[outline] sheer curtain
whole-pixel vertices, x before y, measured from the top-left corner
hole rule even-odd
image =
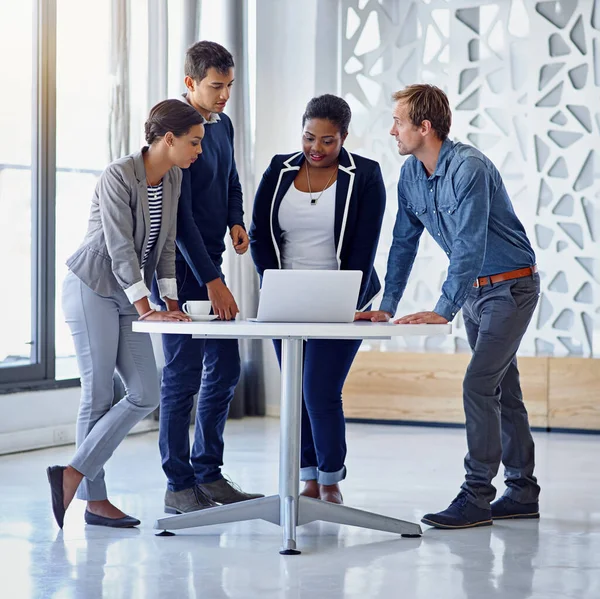
[[[130,152],[130,137],[129,70],[129,0],[112,0],[111,9],[111,41],[110,72],[112,81],[110,101],[108,136],[109,160],[112,161]]]
[[[250,101],[249,26],[248,0],[230,0],[233,38],[233,44],[230,49],[234,55],[236,63],[236,88],[230,113],[236,127],[235,150],[237,167],[244,194],[244,207],[247,227],[249,226],[255,190],[253,151],[253,137]],[[253,415],[265,415],[265,410],[261,340],[240,340],[240,349],[242,368],[242,377],[231,409],[232,416]],[[240,300],[241,318],[254,317],[257,311],[259,287],[258,280],[249,252],[245,256],[239,257],[230,248],[227,255],[230,284],[234,293]]]
[[[203,20],[200,29],[200,38],[221,43],[232,53],[236,66],[233,92],[226,111],[232,120],[235,131],[235,158],[244,196],[245,225],[249,226],[255,189],[253,150],[252,144],[254,136],[251,111],[250,80],[250,58],[251,54],[249,30],[249,2],[245,0],[222,0],[218,2],[201,2]],[[240,350],[242,366],[242,375],[230,411],[230,417],[241,417],[245,415],[263,415],[265,411],[261,342],[257,340],[240,340]],[[256,315],[258,299],[258,279],[249,254],[238,256],[228,244],[223,267],[228,285],[232,291],[240,308],[242,319]]]
[[[167,0],[148,0],[148,108],[167,98],[168,90],[168,57],[169,17]]]

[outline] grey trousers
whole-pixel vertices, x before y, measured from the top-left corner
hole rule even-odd
[[[78,490],[77,497],[84,500],[95,501],[107,499],[107,493],[104,478],[104,465],[133,426],[159,406],[160,388],[150,335],[132,332],[132,323],[138,316],[134,306],[129,302],[124,292],[120,291],[110,298],[96,294],[69,271],[63,285],[63,311],[73,337],[81,381],[81,398],[77,422],[76,437],[77,451],[69,464],[85,476]],[[113,406],[113,376],[115,368],[122,379],[127,395]]]
[[[463,307],[463,315],[468,339],[473,352],[463,383],[463,398],[466,422],[468,452],[464,461],[466,476],[462,489],[472,503],[487,509],[497,492],[491,482],[498,472],[501,461],[505,468],[506,495],[520,503],[537,502],[540,490],[534,475],[534,444],[520,385],[516,353],[537,304],[540,288],[539,275],[532,276],[473,289]]]

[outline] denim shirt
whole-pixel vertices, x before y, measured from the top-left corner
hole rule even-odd
[[[441,295],[433,311],[451,321],[462,307],[477,278],[505,272],[534,265],[535,255],[522,224],[516,215],[498,170],[486,156],[471,146],[446,139],[442,145],[434,173],[429,178],[422,163],[412,155],[403,165],[398,185],[398,210],[388,260],[384,296],[379,309],[394,314],[405,289],[414,261],[422,232],[426,229],[450,259],[447,277],[442,287]]]

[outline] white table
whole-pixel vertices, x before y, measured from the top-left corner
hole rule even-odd
[[[296,544],[296,526],[319,520],[396,533],[409,537],[421,536],[420,525],[369,512],[305,497],[299,495],[300,441],[302,393],[303,341],[309,339],[388,339],[399,336],[450,334],[452,325],[400,325],[364,322],[334,324],[314,323],[262,323],[245,321],[179,322],[133,322],[133,331],[166,334],[189,334],[196,338],[258,338],[282,340],[279,493],[268,497],[157,519],[155,528],[163,531],[196,527],[214,524],[260,519],[279,525],[283,530],[283,544],[280,553],[286,555],[299,554]]]

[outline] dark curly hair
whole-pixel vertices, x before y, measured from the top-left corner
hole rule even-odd
[[[312,98],[308,103],[302,118],[303,128],[307,120],[314,119],[326,119],[330,121],[339,128],[342,137],[347,134],[352,115],[350,107],[345,100],[337,96],[330,94],[326,94]]]
[[[180,100],[174,99],[169,99],[156,104],[151,110],[145,125],[145,136],[146,142],[150,145],[163,136],[168,132],[172,132],[176,137],[180,137],[188,133],[191,128],[198,124],[204,124],[205,120],[199,112],[188,104]]]

